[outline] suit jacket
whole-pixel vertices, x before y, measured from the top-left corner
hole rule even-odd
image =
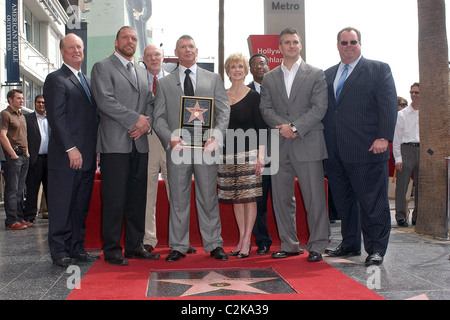
[[[41,136],[37,118],[36,111],[25,115],[27,126],[27,131],[28,149],[30,156],[30,166],[33,166],[35,163],[39,152],[41,140]]]
[[[49,74],[45,81],[43,89],[43,94],[45,101],[48,123],[51,130],[48,149],[48,168],[52,169],[71,170],[68,156],[66,150],[75,147],[79,150],[83,158],[83,162],[81,170],[90,170],[96,166],[95,138],[97,134],[98,120],[98,116],[97,107],[93,98],[91,103],[82,86],[79,80],[64,63],[61,68]],[[89,87],[90,82],[89,78],[85,77]]]
[[[130,153],[132,149],[133,140],[128,133],[135,125],[141,115],[149,116],[148,120],[151,126],[153,122],[153,98],[149,73],[146,69],[136,66],[137,86],[126,68],[114,54],[95,64],[92,70],[92,91],[98,106],[100,119],[97,141],[97,152],[104,153]],[[142,135],[135,143],[137,151],[141,153],[146,153],[149,151],[147,135]]]
[[[368,151],[375,140],[381,137],[392,142],[397,116],[397,95],[395,85],[390,68],[386,63],[366,59],[362,57],[344,84],[338,100],[336,102],[333,83],[335,79],[339,64],[332,67],[325,71],[328,87],[328,109],[323,121],[326,130],[324,130],[329,156],[334,156],[333,150],[337,150],[342,160],[348,163],[364,163],[375,162],[389,159],[389,150],[380,154],[374,154]]]
[[[160,79],[158,83],[156,92],[154,116],[155,121],[154,125],[154,129],[166,150],[170,147],[170,141],[173,131],[179,129],[180,113],[180,104],[181,98],[184,94],[181,85],[178,68],[170,74]],[[222,81],[219,75],[208,71],[197,66],[195,97],[210,97],[214,98],[213,128],[221,131],[224,138],[225,132],[228,127],[230,113],[230,109],[226,92]]]
[[[323,71],[307,64],[303,60],[294,79],[289,99],[287,95],[283,72],[280,65],[264,75],[264,80],[261,95],[261,99],[260,108],[262,116],[269,128],[274,129],[278,125],[288,123],[292,123],[297,129],[298,138],[293,139],[284,138],[279,134],[280,152],[285,153],[292,149],[298,161],[311,161],[322,160],[326,158],[327,154],[323,132],[323,126],[321,121],[326,112],[327,106],[327,91],[325,77]]]

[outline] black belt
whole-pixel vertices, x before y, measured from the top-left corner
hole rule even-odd
[[[47,157],[47,154],[38,154],[38,157]]]
[[[409,143],[404,143],[404,144],[412,146],[420,146],[420,143],[412,142],[407,142]]]

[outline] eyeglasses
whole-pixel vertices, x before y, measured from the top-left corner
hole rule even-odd
[[[410,94],[416,94],[417,95],[421,93],[418,91],[410,91]]]
[[[251,68],[262,67],[264,67],[268,64],[264,61],[260,61],[262,62],[256,63],[251,64]]]
[[[156,58],[161,56],[161,53],[155,53],[153,54],[149,53],[144,55],[147,57],[152,57],[152,56],[156,57]]]
[[[339,43],[343,46],[345,46],[349,45],[349,42],[348,41],[342,41]],[[350,45],[355,45],[359,42],[356,40],[351,40],[350,43]]]
[[[408,106],[408,104],[406,103],[401,103],[397,105],[404,107]]]

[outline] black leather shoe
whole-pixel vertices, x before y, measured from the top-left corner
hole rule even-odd
[[[261,246],[260,245],[256,251],[257,254],[260,255],[265,255],[269,253],[270,247],[269,247],[262,245]]]
[[[384,259],[383,258],[381,255],[381,254],[375,252],[371,254],[366,258],[365,263],[366,266],[376,265],[380,265],[382,264]]]
[[[309,255],[307,259],[308,262],[318,262],[323,260],[322,255],[322,254],[312,251],[309,254]]]
[[[88,253],[86,251],[78,255],[71,257],[74,259],[79,262],[94,262],[99,259],[99,256],[93,256]]]
[[[409,226],[407,221],[405,220],[399,220],[401,221],[397,221],[397,225],[400,227],[407,227]]]
[[[178,261],[180,258],[184,258],[186,256],[180,252],[176,250],[171,250],[171,251],[167,257],[166,256],[166,261],[172,262],[174,261]]]
[[[143,248],[141,248],[133,252],[126,252],[125,254],[125,258],[129,258],[133,259],[133,258],[137,259],[152,260],[156,260],[160,258],[160,255],[156,253],[150,253]]]
[[[189,254],[196,254],[197,252],[197,251],[190,243],[188,249],[186,253]]]
[[[228,255],[231,256],[238,256],[240,252],[239,250],[234,250],[236,251],[230,251]]]
[[[154,249],[155,248],[151,245],[145,245],[144,243],[144,248],[147,252],[151,253]]]
[[[66,268],[75,263],[75,260],[69,257],[64,257],[57,259],[53,261],[53,263],[55,266],[62,267]]]
[[[218,247],[216,248],[210,252],[210,256],[211,256],[218,260],[228,260],[228,256],[227,255],[224,251],[222,247]]]
[[[107,258],[105,255],[105,262],[106,262],[113,265],[121,266],[125,266],[129,264],[129,262],[123,257],[119,254],[115,255],[109,256]]]
[[[290,252],[282,251],[276,252],[272,254],[272,258],[277,259],[288,258],[286,257],[296,256],[304,253],[304,252],[301,248],[300,251],[296,252]]]
[[[324,251],[328,256],[333,257],[352,256],[359,256],[361,255],[361,251],[358,250],[354,251],[346,249],[345,249],[340,245],[333,250],[328,249]]]

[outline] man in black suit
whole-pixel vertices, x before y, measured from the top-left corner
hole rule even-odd
[[[389,155],[388,144],[393,138],[397,116],[397,93],[390,68],[386,63],[366,59],[361,56],[361,34],[356,28],[345,28],[338,33],[337,46],[341,59],[339,64],[325,71],[328,87],[328,110],[323,120],[328,156],[326,162],[326,170],[336,211],[342,222],[341,229],[343,240],[337,248],[326,252],[331,256],[361,255],[361,230],[364,237],[364,246],[368,256],[365,261],[366,265],[380,265],[387,249],[390,232],[390,211],[388,199],[388,165]]]
[[[271,237],[268,231],[267,222],[267,202],[269,194],[271,190],[271,176],[267,174],[262,174],[263,199],[257,202],[257,215],[253,229],[253,233],[255,237],[255,242],[258,248],[257,247],[256,253],[262,255],[268,254],[272,243]],[[268,59],[265,55],[258,53],[251,55],[249,61],[250,71],[253,77],[253,81],[247,86],[261,94],[260,93],[264,75],[269,71],[269,63]],[[266,167],[271,166],[268,163]],[[268,142],[270,142],[270,136]]]
[[[27,127],[27,138],[30,157],[28,171],[26,181],[26,193],[24,217],[24,221],[33,222],[36,218],[38,209],[37,206],[39,189],[41,184],[43,185],[43,192],[47,203],[47,183],[48,179],[47,160],[49,136],[48,124],[46,115],[45,102],[43,95],[37,95],[35,98],[35,112],[27,114],[25,116]]]
[[[48,152],[48,198],[49,226],[48,237],[51,256],[55,265],[65,267],[78,261],[92,262],[98,258],[90,255],[84,250],[85,221],[89,208],[96,167],[96,142],[98,122],[98,116],[97,107],[89,88],[90,80],[80,71],[83,58],[83,40],[74,34],[68,34],[60,41],[60,48],[64,63],[60,69],[49,74],[45,81],[43,91],[47,112],[48,122],[52,133],[50,137]]]

